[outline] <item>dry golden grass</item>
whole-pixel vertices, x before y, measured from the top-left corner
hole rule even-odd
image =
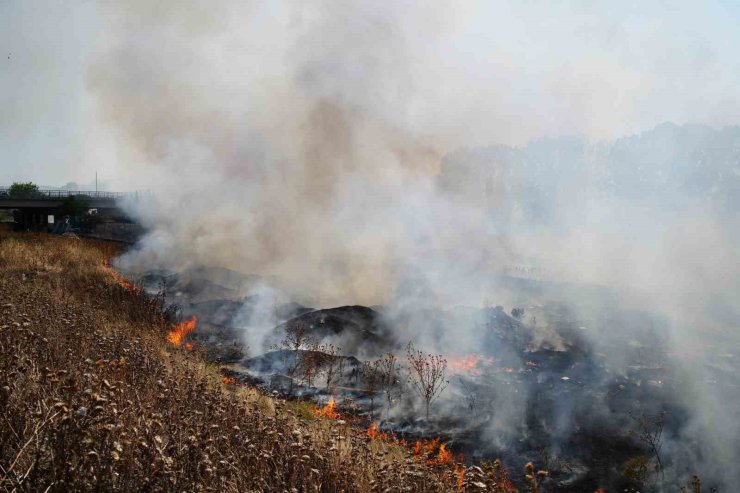
[[[102,262],[118,252],[116,244],[42,235],[17,235],[0,232],[0,455],[0,488],[9,491],[354,491],[514,491],[503,470],[495,464],[467,469],[456,478],[451,470],[438,470],[413,460],[408,452],[397,446],[369,440],[361,430],[307,416],[300,404],[277,400],[254,389],[221,383],[221,376],[197,354],[169,348],[164,337],[169,328],[156,305],[118,282]]]

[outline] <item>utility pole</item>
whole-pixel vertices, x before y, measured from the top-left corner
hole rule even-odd
[[[96,169],[95,178],[95,190],[97,196],[98,188],[98,173]]]

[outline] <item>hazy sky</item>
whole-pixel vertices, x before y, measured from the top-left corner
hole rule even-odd
[[[543,135],[582,134],[598,140],[646,130],[663,121],[707,123],[717,126],[740,123],[740,30],[740,4],[733,1],[676,1],[548,2],[524,1],[439,2],[404,1],[395,5],[394,27],[405,41],[405,51],[396,55],[409,69],[398,82],[413,86],[404,114],[392,117],[408,131],[437,136],[444,147],[497,143],[519,144]],[[103,63],[112,51],[107,34],[119,21],[102,2],[66,0],[0,0],[0,185],[27,179],[46,185],[60,185],[70,181],[92,183],[96,169],[104,181],[123,187],[132,171],[116,149],[117,134],[110,129],[101,104],[90,85],[91,65]],[[279,5],[245,8],[246,14],[273,30],[289,29],[291,20],[280,17],[290,9]],[[386,2],[373,2],[347,15],[385,15]],[[261,37],[259,28],[231,39],[250,44],[252,56]],[[218,38],[225,31],[239,29],[239,22],[217,23],[207,34]],[[331,37],[331,24],[324,29],[328,44],[345,37]],[[265,43],[264,58],[272,57],[273,47]],[[291,56],[289,48],[277,50],[278,56]],[[361,100],[372,101],[371,87]],[[343,45],[324,47],[342,53]],[[337,65],[352,63],[338,55]],[[148,13],[156,20],[157,8]]]

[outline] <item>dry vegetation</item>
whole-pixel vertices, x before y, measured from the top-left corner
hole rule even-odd
[[[167,325],[158,306],[124,285],[103,262],[118,252],[113,244],[41,235],[14,235],[0,232],[0,467],[0,488],[9,491],[438,491],[514,491],[504,469],[495,463],[479,467],[440,468],[414,459],[410,451],[381,440],[371,440],[365,433],[340,422],[314,418],[300,403],[282,401],[243,386],[224,384],[218,370],[206,364],[200,355],[174,348],[166,342]]]

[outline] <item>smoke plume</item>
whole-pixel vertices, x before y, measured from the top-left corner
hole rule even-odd
[[[738,388],[715,384],[711,371],[722,346],[737,348],[740,284],[737,201],[738,130],[666,125],[632,138],[611,141],[619,132],[651,127],[665,116],[681,119],[686,114],[657,111],[657,121],[641,120],[638,109],[660,85],[640,71],[638,64],[620,64],[618,56],[595,63],[593,53],[582,53],[572,72],[563,67],[532,67],[498,49],[485,81],[455,70],[461,57],[468,68],[486,53],[457,53],[473,46],[450,46],[449,39],[476,15],[476,8],[455,8],[443,2],[218,2],[118,2],[102,4],[107,26],[88,73],[88,85],[98,100],[102,121],[114,133],[119,160],[126,162],[130,185],[152,192],[149,198],[128,204],[131,213],[149,232],[120,263],[131,272],[162,268],[180,272],[199,266],[222,267],[260,277],[253,290],[280,292],[284,298],[320,308],[347,304],[386,305],[389,318],[398,322],[399,339],[411,339],[432,351],[474,352],[480,343],[475,323],[446,325],[436,319],[436,309],[464,306],[542,306],[554,301],[569,303],[580,320],[595,320],[607,307],[656,312],[669,321],[661,330],[672,354],[686,354],[684,404],[692,416],[673,440],[702,445],[692,461],[731,484],[740,454],[732,411],[740,402]],[[512,440],[526,405],[526,395],[512,396],[491,427],[491,437],[502,444]],[[556,320],[538,318],[536,345],[562,349]],[[556,285],[532,294],[505,281],[522,273]],[[604,340],[585,331],[583,337],[598,350],[610,353]],[[563,131],[585,137],[535,141],[544,134],[561,135]],[[477,142],[510,142],[519,147],[472,147]],[[728,160],[721,167],[712,153],[724,145]],[[623,354],[608,354],[615,368],[623,365]],[[566,436],[571,427],[564,418],[559,432]],[[561,403],[563,417],[570,412],[571,401]],[[539,76],[525,77],[531,67]]]

